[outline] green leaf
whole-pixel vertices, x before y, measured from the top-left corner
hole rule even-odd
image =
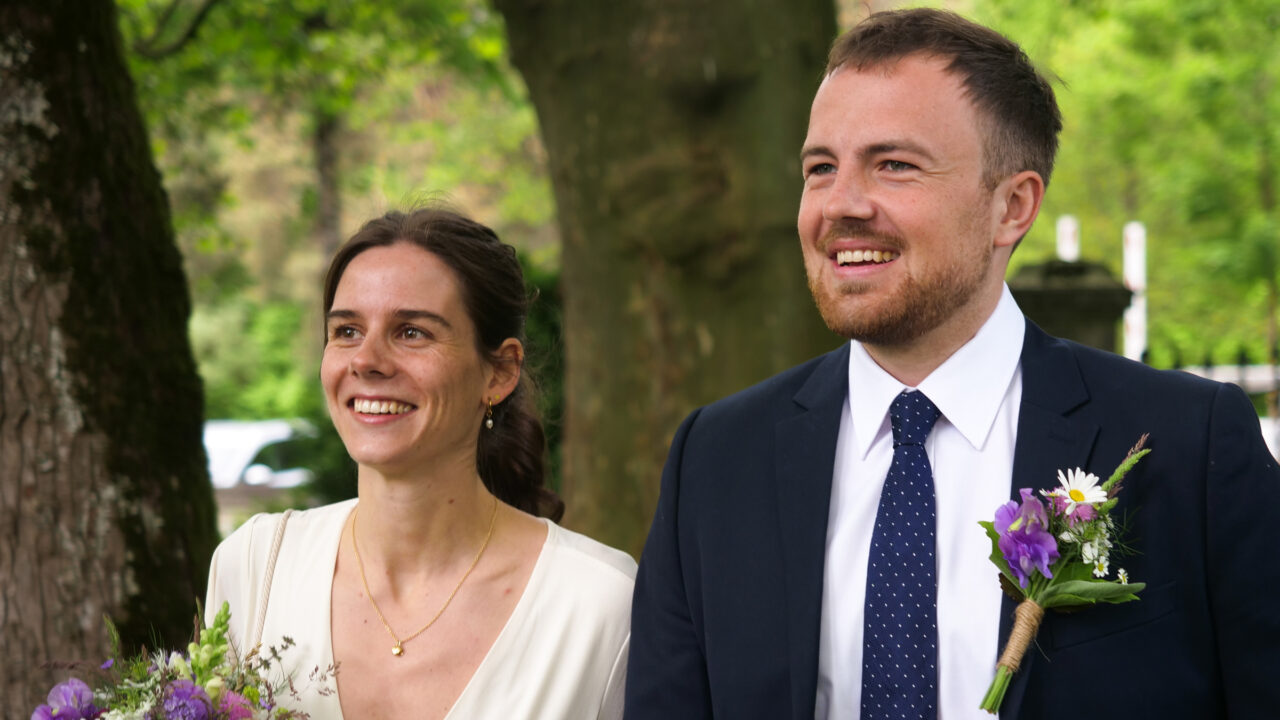
[[[992,551],[990,557],[991,562],[996,566],[1003,577],[1007,579],[1008,583],[1002,583],[1002,587],[1009,593],[1014,590],[1017,594],[1013,596],[1013,600],[1020,600],[1025,598],[1025,592],[1020,586],[1018,580],[1009,567],[999,548],[999,534],[994,528],[994,523],[990,521],[979,521],[979,525],[983,527],[992,543]]]
[[[1138,599],[1137,594],[1145,588],[1145,583],[1122,584],[1117,582],[1096,580],[1095,581],[1071,580],[1051,584],[1041,596],[1041,605],[1047,608],[1094,604],[1098,602],[1119,603]]]
[[[1064,557],[1051,567],[1054,576],[1055,584],[1060,584],[1073,581],[1084,581],[1089,582],[1092,575],[1092,566],[1081,562],[1076,557]]]

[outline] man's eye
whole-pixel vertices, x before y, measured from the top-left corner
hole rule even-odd
[[[915,166],[906,162],[894,160],[888,160],[883,163],[884,168],[892,172],[902,172],[916,168]]]
[[[830,163],[818,163],[806,169],[804,176],[807,178],[814,175],[823,175],[831,173],[835,171],[835,166]]]

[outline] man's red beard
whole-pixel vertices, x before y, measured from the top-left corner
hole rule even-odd
[[[882,284],[850,280],[833,289],[821,284],[812,274],[808,277],[809,288],[824,321],[831,330],[842,337],[873,345],[893,346],[908,343],[939,327],[959,308],[965,306],[981,288],[993,254],[992,245],[985,245],[979,254],[947,269],[923,278],[903,274],[890,289]],[[877,247],[901,252],[906,245],[901,237],[872,230],[865,220],[848,218],[837,221],[823,237],[819,250],[825,254],[832,243],[841,239],[860,239],[874,242]],[[865,294],[876,294],[873,305],[871,300],[852,309],[839,305],[840,298]]]

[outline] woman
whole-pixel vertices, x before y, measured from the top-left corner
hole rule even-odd
[[[451,212],[429,208],[405,215],[395,212],[369,222],[336,254],[325,282],[326,341],[320,373],[329,413],[358,469],[358,499],[286,515],[257,515],[223,542],[214,555],[206,611],[211,617],[224,600],[231,603],[233,644],[243,654],[260,638],[264,649],[291,638],[297,644],[280,652],[300,697],[283,701],[319,718],[620,718],[635,564],[629,556],[554,525],[564,507],[542,484],[543,434],[527,393],[522,338],[527,298],[516,254],[488,228]],[[309,676],[337,662],[336,693],[309,686]]]

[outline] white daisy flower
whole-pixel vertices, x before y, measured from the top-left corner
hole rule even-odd
[[[1127,572],[1124,568],[1118,568],[1117,575],[1118,579],[1121,584],[1128,584],[1129,578]]]
[[[1071,515],[1078,505],[1084,504],[1093,505],[1103,502],[1107,499],[1107,494],[1098,484],[1100,478],[1090,473],[1086,473],[1079,468],[1065,472],[1058,470],[1058,478],[1062,486],[1055,489],[1053,493],[1067,500],[1066,514]]]
[[[1101,578],[1107,575],[1109,567],[1109,562],[1107,556],[1101,556],[1093,564],[1093,576]]]

